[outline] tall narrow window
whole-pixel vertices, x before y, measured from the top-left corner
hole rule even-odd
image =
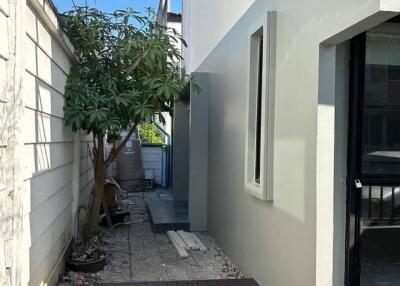
[[[250,194],[262,200],[272,200],[273,143],[274,121],[275,66],[276,24],[276,13],[272,11],[267,13],[267,18],[263,17],[258,20],[251,29],[252,31],[249,35],[250,44],[249,75],[249,89],[247,107],[247,120],[245,162],[245,191]]]
[[[261,142],[262,118],[263,107],[262,109],[263,99],[263,35],[262,30],[258,36],[257,34],[258,40],[258,68],[257,85],[256,120],[256,137],[255,168],[255,182],[260,185],[261,159]]]

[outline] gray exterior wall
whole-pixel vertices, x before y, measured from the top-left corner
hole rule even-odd
[[[183,26],[184,36],[189,42],[189,49],[184,52],[188,72],[203,72],[209,74],[208,153],[207,207],[208,229],[234,262],[263,286],[280,286],[343,285],[344,277],[345,186],[347,89],[346,41],[357,34],[397,14],[400,10],[400,1],[381,0],[299,1],[284,0],[272,1],[200,1],[186,0],[184,4]],[[249,70],[249,34],[255,29],[254,24],[272,10],[277,11],[277,39],[273,167],[272,165],[274,201],[270,202],[260,200],[245,193],[244,174],[245,145]]]
[[[190,227],[192,231],[207,231],[207,188],[208,166],[208,127],[209,89],[209,75],[206,73],[193,73],[192,75],[195,82],[201,87],[201,91],[197,92],[191,89],[190,108],[190,119],[189,142],[190,146],[189,155],[189,215]]]
[[[190,113],[188,104],[181,102],[177,102],[174,106],[172,145],[173,150],[172,159],[172,189],[174,198],[178,200],[187,200],[189,193],[189,121]]]

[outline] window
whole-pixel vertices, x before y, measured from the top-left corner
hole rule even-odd
[[[261,152],[261,130],[262,126],[261,122],[262,118],[262,105],[263,99],[262,101],[263,73],[263,35],[262,30],[258,36],[257,34],[258,56],[258,61],[257,90],[256,113],[256,141],[255,164],[255,182],[260,185],[260,168],[261,158],[260,160]]]
[[[246,154],[245,163],[245,188],[246,192],[262,200],[272,200],[272,178],[273,156],[273,130],[274,108],[275,55],[275,28],[276,19],[275,12],[267,12],[267,18],[259,19],[249,35],[250,44],[249,87],[247,110]]]

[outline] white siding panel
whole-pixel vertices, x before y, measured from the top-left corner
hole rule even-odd
[[[65,88],[65,86],[67,82],[67,76],[64,71],[59,68],[56,64],[52,63],[52,86],[58,91],[63,94],[64,94]]]
[[[79,203],[79,204],[83,204],[84,203],[89,199],[92,192],[94,188],[94,181],[93,179],[90,183],[84,186],[81,186],[80,192]]]
[[[80,184],[81,188],[83,188],[89,184],[94,178],[94,171],[95,170],[91,169],[81,174],[80,179]]]
[[[47,15],[55,28],[58,29],[59,27],[58,18],[56,14],[53,9],[48,0],[44,0],[43,3],[44,4],[43,7]]]
[[[23,142],[28,143],[32,143],[37,142],[37,138],[36,133],[37,133],[36,128],[37,123],[36,122],[35,116],[35,112],[25,108],[24,113],[23,119],[23,124],[24,130],[23,128],[22,138]]]
[[[65,127],[64,119],[56,117],[27,108],[25,108],[24,117],[24,137],[25,143],[33,143],[68,142],[72,142],[73,138],[73,134],[71,130]]]
[[[163,157],[163,153],[161,149],[162,148],[152,147],[144,147],[146,146],[142,147],[142,153],[143,169],[149,169],[153,170],[154,177],[154,181],[159,184],[162,184],[162,173],[163,161],[162,163]]]
[[[45,201],[53,195],[59,190],[72,183],[72,163],[55,169],[50,172],[42,174],[42,175],[28,179],[25,183],[29,185],[32,191],[31,198],[31,206],[33,210],[40,205],[44,201]]]
[[[53,39],[52,40],[52,57],[54,61],[58,64],[65,73],[68,73],[70,69],[71,65],[71,64],[67,56],[58,43]]]
[[[29,73],[26,73],[24,80],[24,102],[25,106],[31,109],[54,115],[62,118],[64,115],[63,107],[65,102],[64,96],[55,90],[50,86],[46,84]]]
[[[50,34],[46,28],[43,25],[41,21],[37,21],[38,35],[38,46],[46,53],[51,57],[52,57],[52,38]]]
[[[7,0],[0,0],[0,10],[4,11],[4,12],[7,16],[9,12],[9,5]]]
[[[31,225],[34,226],[31,230],[31,239],[34,244],[37,241],[42,233],[46,231],[46,230],[63,211],[70,204],[72,200],[72,184],[69,185],[59,191],[53,196],[44,202],[38,207],[36,209],[32,210],[30,215]]]
[[[6,60],[9,56],[8,39],[9,38],[2,36],[2,37],[0,43],[0,57],[6,58]],[[4,14],[0,13],[0,35],[8,35],[7,28],[7,18]]]
[[[56,91],[57,90],[52,89],[43,83],[39,81],[37,85],[39,90],[38,89],[39,94],[38,105],[37,109],[40,111],[57,116],[62,118],[64,117],[64,113],[63,109],[65,101],[65,99],[63,95]]]
[[[37,75],[37,54],[36,50],[37,48],[35,44],[30,38],[26,37],[26,44],[25,51],[26,55],[25,60],[26,70],[30,72],[35,75]]]
[[[26,24],[26,31],[29,36],[35,41],[37,41],[37,19],[35,15],[32,10],[28,7],[27,6],[26,13],[26,20],[25,18]]]
[[[68,239],[70,231],[68,227],[71,221],[71,209],[68,204],[62,211],[58,217],[54,217],[54,220],[47,230],[41,234],[39,239],[33,242],[30,254],[32,259],[31,268],[32,272],[38,274],[38,269],[39,272],[44,270],[43,263],[47,264],[45,268],[50,269],[54,266],[55,262],[54,259],[58,258],[59,253],[62,251]],[[34,285],[40,285],[38,284],[31,284]],[[41,277],[46,274],[42,274]]]
[[[10,252],[11,262],[20,273],[10,273],[19,278],[21,285],[44,285],[71,237],[73,169],[73,135],[71,130],[65,127],[63,107],[65,100],[63,93],[70,65],[69,58],[53,36],[53,29],[44,22],[39,22],[40,17],[30,1],[20,3],[18,11],[23,13],[15,19],[12,12],[9,18],[4,17],[4,7],[8,6],[8,0],[0,0],[0,142],[0,193],[0,205],[12,202],[18,211],[15,223],[6,226],[3,220],[6,216],[0,215],[0,233],[7,234],[7,238],[14,238],[16,243],[14,250],[8,250],[3,241],[4,237],[0,237],[0,248],[5,257]],[[4,179],[5,151],[7,149],[7,158],[11,155],[19,161],[7,163],[7,173],[16,164],[21,172],[14,175],[14,182],[19,191],[15,193],[13,201],[2,191],[7,187]],[[14,91],[6,89],[8,75],[15,70],[19,71],[26,70],[22,74],[17,73],[18,80],[22,75],[22,98],[23,112],[19,112],[20,98],[15,100]],[[19,54],[9,53],[9,44],[7,43],[8,27],[17,27],[23,34],[16,36]],[[16,122],[21,128],[21,133],[15,146],[6,147],[5,130],[12,132],[19,130],[8,124]],[[57,17],[47,0],[36,2],[44,5],[45,12],[58,29]],[[4,281],[2,275],[4,260],[0,259],[0,281]],[[14,59],[20,66],[7,66],[8,63],[14,63]],[[11,211],[4,214],[10,217],[13,209],[11,204]],[[10,62],[3,59],[9,56]],[[17,118],[9,118],[12,114]],[[59,275],[56,270],[54,276]],[[19,227],[14,229],[11,225]],[[16,149],[19,154],[14,154]],[[49,281],[49,285],[55,284]]]
[[[0,146],[8,145],[7,144],[7,135],[8,131],[7,129],[8,123],[7,125],[7,120],[9,120],[7,117],[7,113],[8,104],[1,102],[0,103]]]
[[[0,58],[0,101],[7,101],[6,86],[6,73],[6,62],[5,60]]]
[[[60,144],[54,143],[52,144],[29,144],[24,147],[24,154],[27,159],[25,163],[25,171],[24,178],[28,179],[34,176],[36,176],[45,172],[62,166],[71,163],[73,159],[72,155],[73,153],[73,143],[62,143]]]
[[[52,62],[50,58],[39,48],[35,48],[37,49],[38,65],[38,77],[45,82],[53,86],[54,87],[52,83],[52,79],[54,76],[52,73]]]
[[[82,142],[81,147],[81,158],[85,158],[89,156],[91,151],[91,149],[93,145],[93,143],[91,142]]]
[[[48,229],[45,234],[43,234],[39,242],[31,248],[31,255],[33,262],[31,265],[31,273],[35,274],[31,280],[29,285],[41,285],[43,277],[47,278],[49,270],[53,268],[57,262],[60,254],[63,250],[68,241],[71,234],[69,227],[71,220],[72,213],[71,212],[71,208],[67,206],[62,215],[59,216],[52,227]],[[39,255],[35,257],[36,253]]]
[[[36,77],[29,73],[30,72],[25,72],[24,77],[23,91],[24,101],[24,105],[31,108],[36,109],[37,105],[37,100]]]
[[[0,192],[6,188],[5,171],[6,160],[5,159],[5,148],[0,146]]]
[[[86,172],[90,169],[93,168],[93,162],[92,164],[91,159],[87,156],[83,158],[81,158],[80,165],[80,170],[81,174],[82,174]]]

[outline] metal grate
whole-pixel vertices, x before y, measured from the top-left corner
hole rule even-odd
[[[400,186],[363,186],[362,190],[361,199],[361,218],[364,224],[369,225],[400,225]]]

